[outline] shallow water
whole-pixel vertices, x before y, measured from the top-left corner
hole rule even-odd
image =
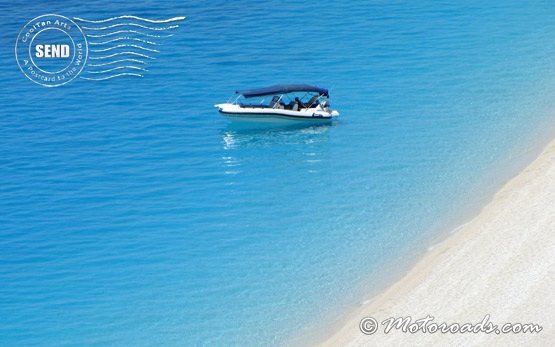
[[[380,276],[386,275],[411,252],[423,251],[429,242],[502,182],[500,174],[545,139],[555,100],[555,12],[550,1],[486,3],[360,1],[301,4],[297,2],[187,2],[179,4],[68,1],[64,5],[38,1],[17,5],[0,2],[0,53],[2,78],[0,144],[0,345],[18,346],[131,345],[283,345],[304,331],[331,323],[346,306],[355,304]],[[16,65],[13,49],[18,32],[27,21],[46,12],[95,20],[126,14],[158,19],[187,15],[186,21],[165,42],[143,78],[126,77],[103,81],[76,80],[60,88],[43,88],[28,81]],[[218,115],[212,104],[225,101],[234,90],[279,83],[311,83],[330,88],[332,106],[341,112],[340,120],[330,125],[290,124],[236,125]]]

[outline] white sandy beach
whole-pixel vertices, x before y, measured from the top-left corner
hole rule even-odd
[[[555,315],[555,141],[548,145],[539,157],[522,172],[505,185],[476,217],[454,234],[431,249],[403,278],[352,314],[344,326],[337,331],[324,342],[322,346],[553,346],[555,342],[553,326]],[[411,316],[416,319],[432,315],[435,323],[479,323],[486,314],[490,314],[490,321],[501,326],[505,323],[536,323],[544,327],[540,333],[501,334],[471,333],[442,334],[438,332],[434,334],[418,332],[412,334],[393,329],[389,334],[384,334],[384,326],[380,324],[378,331],[372,335],[364,335],[359,331],[360,318],[370,316],[381,322],[390,317],[402,317]]]

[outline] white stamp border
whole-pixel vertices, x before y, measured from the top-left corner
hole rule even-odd
[[[41,15],[30,20],[23,26],[18,34],[14,50],[17,64],[24,76],[31,81],[39,85],[46,87],[58,87],[66,84],[70,82],[76,78],[83,70],[86,64],[88,57],[88,42],[85,34],[79,25],[78,25],[71,19],[62,15],[49,13],[51,14],[47,14]],[[18,45],[23,32],[28,26],[34,22],[38,21],[44,17],[57,17],[66,21],[75,26],[79,31],[83,38],[84,44],[84,55],[81,66],[70,78],[64,80],[59,83],[51,84],[32,78],[22,67],[19,60],[18,51]],[[66,32],[67,35],[74,41],[72,36]],[[38,68],[33,61],[32,64],[35,68]],[[73,65],[74,58],[71,63],[68,66],[68,67]],[[34,36],[38,35],[38,33],[35,33]]]

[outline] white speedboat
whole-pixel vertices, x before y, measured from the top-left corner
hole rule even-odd
[[[328,90],[320,87],[303,84],[290,84],[288,85],[277,85],[259,89],[237,91],[233,101],[214,105],[222,114],[230,117],[251,118],[282,118],[306,120],[329,120],[340,115],[338,111],[329,109],[329,94]]]

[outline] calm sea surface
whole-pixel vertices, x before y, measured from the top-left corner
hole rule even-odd
[[[399,271],[435,237],[444,234],[502,183],[509,171],[547,139],[555,107],[555,12],[553,1],[347,1],[278,1],[254,2],[232,1],[138,2],[0,1],[0,346],[259,346],[286,345],[299,336],[333,323],[341,313],[359,302],[385,278]],[[96,20],[122,15],[134,15],[152,19],[188,16],[164,42],[144,77],[122,77],[104,81],[75,80],[60,88],[43,88],[25,78],[15,62],[14,47],[19,30],[32,18],[47,13]],[[332,106],[341,112],[341,118],[330,126],[289,123],[249,127],[233,125],[217,114],[212,105],[226,100],[234,90],[278,83],[310,83],[330,88]]]

